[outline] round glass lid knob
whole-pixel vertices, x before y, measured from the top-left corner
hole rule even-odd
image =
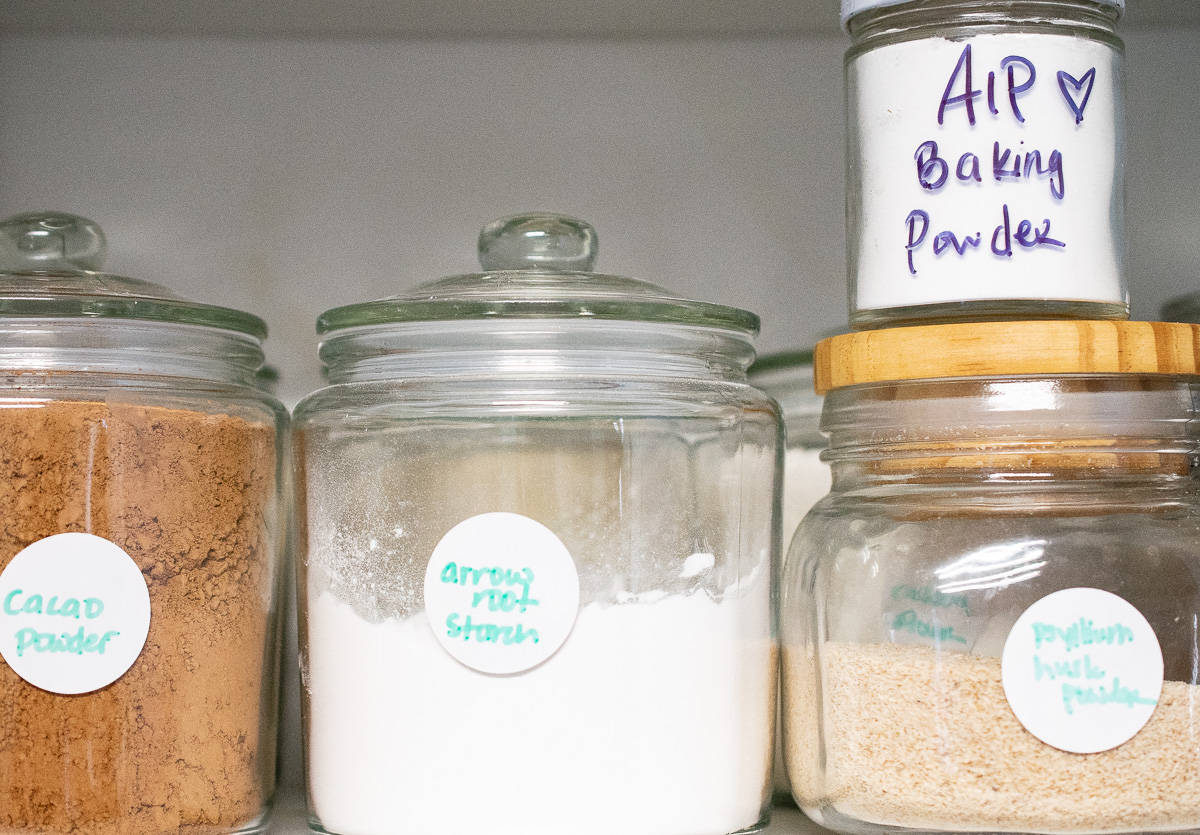
[[[97,271],[102,266],[107,250],[104,234],[98,224],[87,218],[63,212],[31,212],[15,215],[0,221],[0,271],[15,273]]]
[[[479,262],[485,271],[537,270],[583,272],[592,272],[598,252],[598,237],[594,228],[586,222],[569,216],[549,213],[532,213],[513,216],[492,221],[481,230],[478,243]]]

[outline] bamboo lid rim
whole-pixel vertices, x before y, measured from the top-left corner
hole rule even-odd
[[[934,379],[1054,375],[1099,375],[1118,374],[1200,376],[1200,324],[1099,320],[1036,320],[941,324],[862,331],[829,337],[818,343],[814,353],[814,384],[818,394],[858,384]]]

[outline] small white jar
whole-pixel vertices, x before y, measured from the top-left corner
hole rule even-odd
[[[1124,265],[1124,148],[1123,45],[1114,30],[1125,0],[842,0],[842,22],[854,41],[846,56],[848,139],[847,177],[848,265],[851,288],[851,325],[859,329],[941,321],[1030,318],[1129,318]]]

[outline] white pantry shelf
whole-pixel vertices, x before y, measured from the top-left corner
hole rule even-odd
[[[270,829],[270,835],[307,835],[308,831],[306,813],[302,797],[294,790],[281,789],[279,798]],[[774,810],[771,823],[762,835],[820,835],[829,831],[815,825],[794,807]],[[569,821],[564,822],[563,831],[569,833],[571,829]]]

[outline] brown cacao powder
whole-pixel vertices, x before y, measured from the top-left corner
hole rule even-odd
[[[273,791],[275,756],[277,530],[275,429],[271,423],[253,423],[238,417],[127,403],[42,402],[35,408],[0,408],[0,571],[26,545],[53,534],[77,531],[104,537],[122,547],[142,569],[151,599],[151,626],[143,652],[124,676],[103,689],[76,697],[48,693],[26,682],[0,660],[0,833],[85,833],[231,832],[256,821]]]

